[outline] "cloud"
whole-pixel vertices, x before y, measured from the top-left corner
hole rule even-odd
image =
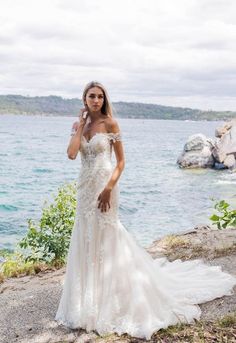
[[[106,0],[95,1],[75,0],[57,0],[34,2],[27,0],[5,2],[1,0],[0,65],[0,94],[45,95],[54,94],[69,97],[80,96],[85,84],[91,80],[99,80],[107,86],[112,99],[117,100],[161,103],[193,107],[236,110],[235,84],[236,64],[236,22],[235,18],[236,4],[233,0],[216,1],[208,0],[164,0],[135,1],[125,0],[114,2]]]

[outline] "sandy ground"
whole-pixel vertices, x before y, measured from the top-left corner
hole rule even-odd
[[[22,343],[46,343],[72,342],[76,343],[83,342],[95,342],[97,337],[96,333],[87,334],[84,330],[74,330],[66,328],[54,321],[54,317],[56,312],[61,293],[61,284],[65,270],[65,267],[59,270],[43,272],[33,276],[25,276],[18,278],[11,278],[6,280],[0,286],[0,342],[9,343],[19,342]],[[202,313],[202,319],[214,319],[222,317],[225,314],[236,311],[236,286],[234,295],[219,298],[201,305]],[[236,273],[236,255],[230,250],[231,254],[228,255],[225,248],[225,256],[215,257],[210,253],[204,258],[205,262],[211,265],[220,265],[224,271],[234,274]],[[147,250],[152,250],[152,255],[156,257],[162,254],[168,255],[168,245],[163,245],[163,240],[158,240]],[[236,241],[236,229],[228,235],[230,236],[229,241],[234,245]],[[210,230],[206,229],[209,234],[199,231],[199,238],[202,233],[205,241],[211,236]],[[178,245],[181,241],[171,250],[173,255],[175,249],[179,251]],[[188,244],[184,244],[186,249],[190,248]],[[196,232],[191,234],[196,238]],[[156,245],[157,252],[155,252],[154,245]],[[126,342],[126,340],[119,340],[119,342]],[[187,234],[180,236],[185,238]],[[135,340],[132,342],[137,342],[140,340]],[[225,241],[223,246],[226,247]],[[234,237],[232,241],[232,234]]]

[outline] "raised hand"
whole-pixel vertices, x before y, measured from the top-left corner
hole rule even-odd
[[[78,119],[77,121],[73,123],[71,131],[71,134],[74,135],[77,131],[79,127],[84,127],[87,121],[88,116],[88,112],[86,108],[82,108],[81,110],[80,108],[80,112],[78,117],[79,121]]]
[[[86,107],[81,109],[80,108],[79,119],[79,125],[80,125],[84,126],[86,123],[88,116],[88,111]]]

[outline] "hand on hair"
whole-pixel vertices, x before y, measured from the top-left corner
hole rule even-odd
[[[88,112],[87,108],[82,108],[81,110],[80,108],[79,119],[79,125],[80,125],[84,126],[86,123],[88,116]]]

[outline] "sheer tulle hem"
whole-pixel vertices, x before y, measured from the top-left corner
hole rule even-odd
[[[165,257],[154,259],[143,249],[137,245],[135,241],[121,223],[117,221],[105,232],[108,245],[104,252],[102,262],[97,259],[89,274],[83,274],[83,277],[97,275],[98,283],[87,283],[87,288],[82,291],[83,279],[79,275],[80,269],[74,267],[74,261],[80,261],[84,255],[83,246],[79,246],[79,232],[76,228],[73,232],[68,258],[68,263],[63,285],[63,293],[55,319],[61,324],[73,329],[83,328],[88,332],[95,331],[101,335],[116,333],[120,335],[126,333],[134,337],[150,339],[153,333],[163,328],[180,323],[191,323],[195,320],[199,320],[201,315],[199,304],[227,295],[233,295],[233,287],[236,283],[236,277],[224,272],[220,266],[209,266],[201,259],[185,261],[178,259],[171,262]]]
[[[161,329],[164,329],[172,325],[183,323],[192,323],[196,320],[200,320],[201,312],[199,305],[195,305],[191,307],[190,312],[184,316],[182,314],[178,314],[178,310],[172,312],[171,318],[164,321],[157,318],[154,318],[150,321],[143,319],[142,323],[137,324],[128,316],[119,320],[118,319],[116,325],[111,322],[98,322],[95,326],[89,325],[89,321],[85,324],[78,320],[70,320],[66,319],[63,315],[56,315],[55,320],[59,323],[57,324],[63,325],[72,329],[84,329],[88,333],[95,332],[101,336],[110,334],[115,333],[119,336],[123,334],[128,334],[133,337],[145,339],[149,340],[154,333]]]
[[[105,315],[100,314],[98,319],[87,316],[86,310],[81,311],[81,313],[77,312],[67,314],[59,309],[55,319],[58,323],[63,325],[72,329],[83,329],[89,333],[94,331],[100,335],[115,333],[119,336],[126,333],[133,337],[141,338],[149,340],[154,333],[161,329],[164,329],[171,325],[174,325],[182,323],[187,323],[189,324],[194,323],[195,320],[199,320],[201,316],[201,309],[198,304],[226,295],[232,295],[233,293],[232,287],[236,284],[236,279],[228,274],[221,272],[228,276],[228,283],[224,285],[224,289],[218,290],[210,294],[207,289],[203,290],[195,299],[191,299],[182,295],[182,299],[178,302],[174,303],[169,310],[159,308],[160,318],[153,315],[153,310],[150,306],[150,310],[146,313],[141,322],[136,322],[131,314],[120,317],[114,318],[111,313],[110,318],[107,320]],[[201,265],[202,261],[197,259],[195,262]],[[221,269],[219,266],[217,269]]]

